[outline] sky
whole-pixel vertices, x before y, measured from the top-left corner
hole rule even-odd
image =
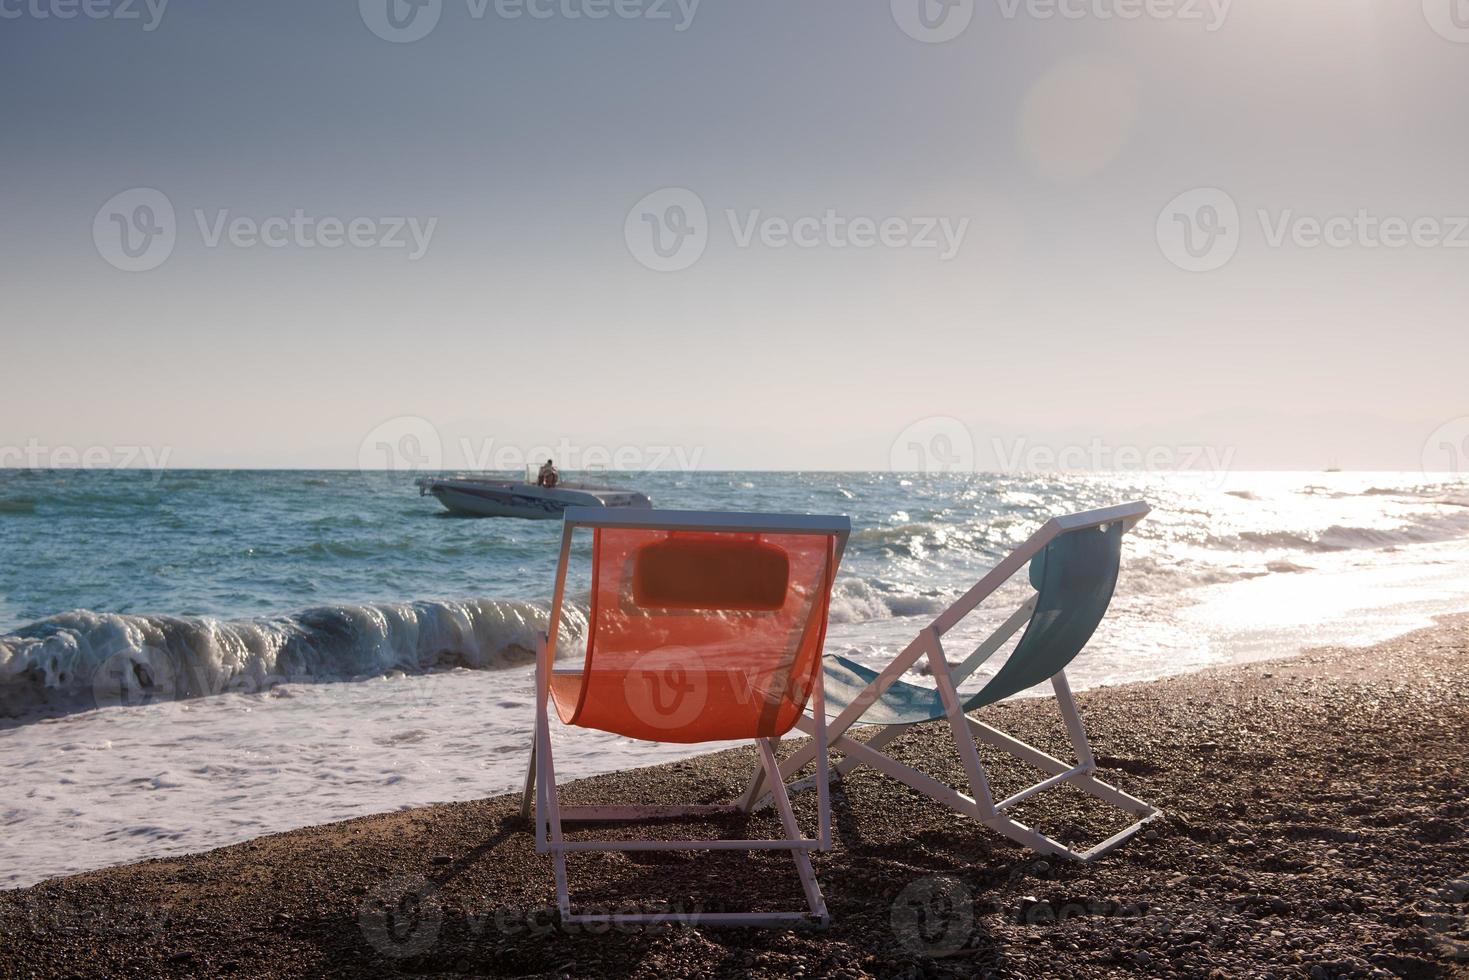
[[[162,456],[171,466],[350,466],[530,460],[549,445],[562,461],[761,469],[1044,468],[1051,457],[1102,468],[1139,456],[1164,469],[1211,452],[1236,468],[1469,469],[1469,182],[1469,0],[419,0],[291,1],[0,0],[0,214],[0,466]]]

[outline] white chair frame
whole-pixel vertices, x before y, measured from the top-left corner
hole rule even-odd
[[[817,720],[820,709],[813,704],[813,718],[803,718],[796,726],[808,734],[825,727],[822,752],[828,746],[846,756],[834,766],[835,773],[819,772],[790,786],[794,792],[816,787],[865,764],[1040,853],[1086,862],[1108,853],[1162,814],[1158,809],[1096,778],[1095,760],[1064,670],[1050,678],[1056,701],[1078,761],[1073,765],[964,714],[957,686],[1004,646],[1032,617],[1037,597],[1032,595],[960,665],[950,669],[941,639],[1060,534],[1122,521],[1128,532],[1150,512],[1148,503],[1133,503],[1051,519],[925,628],[834,721]],[[910,726],[902,724],[886,725],[864,743],[847,736],[848,731],[891,685],[926,656],[972,793],[964,794],[915,769],[902,764],[879,751]],[[1026,799],[1065,783],[1140,819],[1087,850],[1077,851],[1010,816],[1008,810]],[[1048,778],[996,802],[977,750],[976,740],[1000,749],[1048,774]],[[740,804],[751,810],[769,804],[775,785],[764,772],[756,772]],[[807,743],[779,766],[780,780],[788,780],[811,762],[815,746]]]
[[[775,754],[777,739],[756,739],[757,770],[771,780],[773,791],[768,795],[777,808],[784,836],[776,839],[667,841],[630,839],[566,841],[562,823],[635,821],[658,818],[705,817],[750,812],[737,804],[693,806],[562,806],[559,801],[549,726],[549,679],[553,666],[573,535],[577,529],[609,528],[730,531],[761,533],[805,533],[836,537],[830,575],[834,580],[851,530],[848,518],[784,515],[588,508],[568,508],[565,513],[556,580],[549,616],[549,631],[541,636],[536,663],[536,723],[522,804],[522,816],[531,819],[533,799],[537,852],[552,854],[558,909],[563,924],[627,925],[681,923],[699,926],[789,927],[802,924],[826,925],[830,918],[808,854],[832,847],[823,675],[818,667],[809,705],[819,724],[802,719],[803,729],[814,737],[807,762],[815,759],[818,775],[818,837],[806,839],[796,820]],[[571,907],[566,862],[568,852],[602,851],[708,850],[787,850],[792,854],[808,908],[806,912],[573,914]]]

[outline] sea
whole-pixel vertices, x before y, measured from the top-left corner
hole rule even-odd
[[[518,788],[523,779],[533,724],[531,652],[549,614],[560,522],[452,517],[400,472],[108,470],[0,470],[0,888],[155,856],[201,851],[271,832],[437,802],[476,799]],[[1049,516],[1142,499],[1154,509],[1126,540],[1121,578],[1108,616],[1069,674],[1080,690],[1290,654],[1313,645],[1371,644],[1469,608],[1469,484],[1456,477],[1406,473],[1128,473],[1086,474],[654,472],[599,474],[606,482],[645,491],[659,508],[850,515],[854,530],[834,588],[826,650],[879,666]],[[564,779],[691,756],[711,747],[643,743],[555,725],[558,774]],[[947,642],[954,661],[1021,601],[1019,581],[986,602]],[[574,574],[563,634],[574,638],[585,624],[586,588]],[[980,685],[1003,661],[997,658],[965,686]],[[579,541],[572,562],[586,565],[590,547]]]

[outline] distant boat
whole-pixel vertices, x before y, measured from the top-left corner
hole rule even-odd
[[[650,509],[653,503],[645,494],[627,489],[560,481],[555,487],[541,486],[531,482],[508,480],[466,475],[442,477],[421,477],[416,482],[422,496],[434,496],[450,512],[467,516],[508,517],[527,519],[557,519],[568,506]]]

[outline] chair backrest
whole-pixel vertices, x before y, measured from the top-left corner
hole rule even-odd
[[[1004,665],[977,694],[965,701],[969,710],[1003,699],[1042,682],[1064,669],[1085,647],[1108,608],[1120,568],[1121,542],[1126,526],[1120,519],[1111,523],[1065,532],[1051,540],[1030,562],[1029,574],[1032,586],[1037,590],[1036,606],[1023,635]]]
[[[566,534],[576,525],[593,528],[592,581],[586,654],[580,671],[553,671],[550,690],[563,722],[645,740],[686,743],[781,736],[791,729],[804,710],[819,669],[832,581],[849,529],[848,519],[644,511],[640,517],[569,511]]]

